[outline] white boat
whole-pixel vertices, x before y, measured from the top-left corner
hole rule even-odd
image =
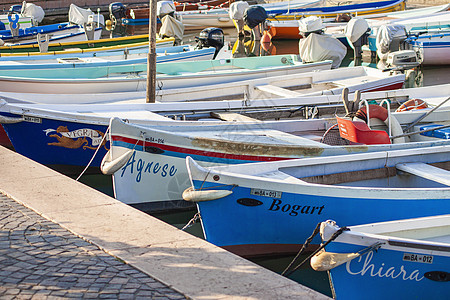
[[[186,159],[192,186],[182,194],[184,198],[197,204],[205,237],[209,242],[245,256],[266,254],[295,253],[308,238],[310,246],[317,246],[321,240],[317,237],[309,239],[318,224],[327,219],[333,219],[340,224],[344,223],[350,226],[367,223],[437,215],[450,212],[450,185],[448,168],[450,155],[450,139],[442,139],[440,143],[429,147],[412,147],[408,149],[379,151],[371,153],[354,153],[337,156],[203,168],[196,164],[193,159]],[[394,298],[409,299],[400,296],[409,292],[399,289],[399,282],[385,283],[377,278],[363,284],[364,279],[356,281],[354,289],[348,276],[335,277],[341,288],[339,296],[345,299],[376,299],[392,286],[398,293]],[[377,266],[368,267],[373,277],[388,270],[392,273],[392,266],[387,262],[378,261]],[[365,263],[360,261],[350,263],[354,272],[359,272]],[[359,297],[352,293],[352,289],[360,291]],[[358,235],[359,243],[366,243]],[[424,290],[424,298],[431,292]],[[361,248],[352,247],[356,252]],[[373,287],[375,293],[369,293]],[[407,294],[413,297],[417,294]]]
[[[291,122],[285,123],[281,121],[269,129],[265,123],[256,123],[246,114],[242,117],[235,114],[228,115],[224,113],[225,120],[237,120],[247,123],[241,124],[208,125],[186,126],[180,123],[179,127],[149,126],[123,123],[119,120],[113,120],[110,126],[111,160],[113,161],[127,155],[132,155],[132,158],[118,167],[113,177],[116,198],[126,203],[147,206],[166,204],[162,202],[178,200],[183,190],[188,187],[184,157],[191,155],[204,166],[227,164],[237,164],[260,161],[280,161],[293,158],[324,156],[393,149],[435,145],[437,139],[422,135],[413,135],[409,142],[397,140],[391,145],[389,139],[378,145],[343,145],[337,146],[334,142],[340,142],[339,137],[328,144],[327,130],[337,121],[333,118],[329,119],[309,119],[297,125]],[[398,130],[400,125],[404,128],[424,114],[423,111],[392,113],[390,120],[399,122],[396,130],[392,124],[392,136],[401,135],[402,129]],[[176,175],[164,176],[144,170],[152,164],[176,170]],[[429,116],[428,123],[435,122],[439,124],[444,120],[448,120],[450,112],[447,108]],[[142,169],[137,171],[135,164],[139,161]],[[261,111],[261,114],[271,116],[269,111]],[[447,143],[449,141],[443,140],[439,142]],[[216,115],[222,115],[219,111]]]
[[[321,140],[317,134],[322,135],[334,120],[318,119],[304,120],[305,117],[324,116],[343,110],[340,95],[327,95],[325,96],[269,99],[246,101],[239,100],[229,101],[205,101],[127,104],[107,104],[73,105],[69,104],[51,105],[22,103],[3,101],[0,108],[1,122],[17,152],[43,164],[78,173],[88,165],[97,172],[102,159],[110,148],[108,138],[104,142],[105,147],[97,148],[101,143],[99,138],[105,135],[111,117],[118,117],[133,123],[150,126],[164,126],[170,132],[195,130],[191,133],[208,131],[201,131],[204,126],[217,126],[229,130],[234,129],[244,131],[250,128],[245,124],[239,127],[237,121],[250,123],[257,133],[265,134],[264,129],[278,130],[283,132],[305,134],[315,140]],[[410,98],[419,97],[427,100],[430,104],[442,102],[450,87],[446,85],[439,89],[423,88],[366,93],[361,94],[362,99],[381,99],[388,98],[396,102],[402,102]],[[449,117],[443,112],[435,112],[425,120],[432,123],[436,118]],[[397,116],[398,121],[404,124],[412,121],[411,117],[404,120]],[[224,142],[233,141],[233,136],[225,135]],[[184,169],[184,161],[177,162],[177,168]],[[247,138],[253,138],[252,133],[248,131]],[[226,156],[226,149],[221,149],[221,153]],[[418,112],[412,118],[416,118],[422,113]],[[293,144],[297,141],[297,137],[293,136]],[[66,142],[59,144],[60,138]],[[32,148],[29,141],[34,140]],[[316,130],[314,134],[308,131]],[[140,193],[138,185],[136,192]],[[144,201],[136,199],[139,203]],[[325,147],[325,144],[317,143]],[[92,162],[87,164],[93,158]]]
[[[287,98],[295,98],[307,95],[339,95],[344,87],[348,87],[350,94],[356,91],[367,92],[398,89],[402,87],[405,78],[404,74],[392,74],[375,69],[360,66],[353,67],[325,70],[286,75],[252,79],[199,86],[158,90],[155,101],[162,102],[179,102],[207,100],[237,100],[246,101],[260,99]],[[7,92],[0,92],[1,97],[9,98],[36,103],[55,103],[76,104],[126,102],[130,104],[145,103],[146,90],[135,92],[100,93],[90,94],[65,94],[63,98],[58,94]],[[340,102],[339,97],[335,100],[327,100],[330,105],[335,101]]]
[[[332,62],[326,61],[306,64],[299,61],[297,55],[277,55],[273,56],[236,58],[216,60],[167,63],[158,64],[157,68],[156,85],[158,90],[199,86],[211,84],[224,83],[249,79],[302,73],[317,70],[330,69]],[[40,72],[28,75],[36,78],[0,76],[0,90],[7,92],[43,93],[62,94],[76,94],[107,93],[133,91],[144,91],[147,87],[147,79],[146,74],[141,75],[135,73],[99,78],[39,78]],[[95,71],[85,67],[84,74]]]
[[[230,18],[228,9],[212,9],[210,10],[184,11],[179,11],[175,13],[176,17],[182,22],[184,26],[190,29],[210,27],[217,27],[222,28],[235,26],[232,19]],[[299,0],[295,1],[284,1],[269,3],[262,3],[257,5],[264,7],[269,12],[272,10],[283,10],[288,13],[291,9],[300,8],[307,8],[317,6],[325,1],[318,0]]]
[[[450,65],[450,27],[448,31],[439,33],[423,34],[416,37],[409,37],[408,42],[418,54],[420,62],[424,65]]]
[[[92,57],[77,57],[75,56],[63,58],[29,60],[0,60],[0,76],[24,77],[34,73],[39,74],[40,77],[51,78],[77,78],[81,77],[86,78],[96,78],[118,74],[127,74],[147,71],[148,52],[143,52],[135,54],[128,54],[123,58],[124,55],[116,56]],[[181,48],[179,52],[169,53],[157,53],[156,63],[207,60],[213,59],[216,51],[213,47],[198,49],[186,46]]]
[[[333,220],[322,223],[320,233],[324,243],[330,241],[323,250],[316,254],[311,260],[312,267],[320,271],[329,271],[333,294],[335,299],[379,299],[384,298],[407,299],[417,298],[426,299],[446,298],[450,297],[450,292],[448,288],[450,259],[450,216],[448,207],[443,205],[442,210],[443,215],[368,224],[339,228]],[[438,174],[433,174],[437,176],[446,176]]]
[[[421,26],[427,26],[428,29],[439,24],[439,22],[436,18],[435,14],[447,11],[450,7],[450,4],[445,4],[443,5],[411,9],[402,11],[386,12],[361,16],[353,16],[355,17],[364,18],[369,24],[370,28],[373,28],[390,23],[404,24],[407,28],[407,30],[415,30],[416,27]],[[276,19],[267,21],[267,32],[271,39],[298,39],[302,37],[299,31],[299,20],[279,20]],[[346,26],[349,23],[332,21],[330,22],[323,22],[326,34],[332,34],[341,40],[345,39],[344,31]],[[445,26],[445,23],[441,21],[440,25]]]

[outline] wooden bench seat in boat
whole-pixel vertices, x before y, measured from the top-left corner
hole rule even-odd
[[[404,163],[396,165],[397,169],[410,174],[414,175],[430,180],[449,186],[450,186],[450,171],[433,166],[423,163],[417,162],[412,163]]]

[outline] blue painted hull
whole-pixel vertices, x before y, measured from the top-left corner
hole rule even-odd
[[[269,245],[278,252],[283,252],[286,246],[303,244],[307,237],[311,235],[316,225],[321,222],[328,219],[334,220],[339,224],[353,225],[384,221],[442,214],[450,212],[450,201],[448,197],[444,199],[383,199],[371,198],[359,199],[351,196],[343,197],[322,196],[307,194],[283,192],[281,197],[259,196],[251,193],[251,188],[240,186],[235,186],[231,195],[217,200],[200,202],[197,205],[202,218],[202,224],[206,239],[213,244],[226,247],[231,250],[241,248],[235,252],[246,252],[245,248],[261,248]],[[221,189],[217,182],[193,181],[196,189],[212,186],[216,189]],[[241,205],[243,199],[253,199],[260,202],[260,205],[252,206]],[[321,240],[317,237],[312,244],[319,244]],[[230,186],[223,186],[222,189],[230,190]]]
[[[13,124],[2,124],[15,150],[19,153],[35,161],[45,165],[54,166],[63,166],[69,169],[72,167],[86,167],[93,156],[107,128],[107,124],[103,125],[98,125],[54,120],[41,118],[39,123],[25,121]],[[92,162],[90,166],[98,168],[109,147],[109,141],[106,141],[99,149],[97,154]],[[12,117],[17,117],[17,115],[5,114],[1,114]]]
[[[450,299],[450,290],[448,282],[437,282],[424,277],[425,272],[440,271],[448,271],[450,268],[450,256],[432,254],[432,263],[426,263],[415,261],[408,261],[404,259],[404,253],[422,255],[411,249],[399,249],[399,251],[381,248],[374,252],[370,252],[362,256],[347,263],[330,270],[331,279],[335,294],[336,299]],[[360,246],[333,242],[327,246],[327,252],[349,253],[358,251],[366,247]]]
[[[19,34],[17,37],[13,37],[10,30],[0,30],[0,38],[6,41],[12,40],[15,38],[25,38],[35,36],[39,33],[42,34],[47,34],[54,33],[63,32],[67,30],[79,28],[80,26],[71,24],[67,22],[66,23],[62,23],[47,25],[39,26],[35,26],[23,29],[19,29]]]

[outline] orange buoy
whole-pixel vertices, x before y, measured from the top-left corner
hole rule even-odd
[[[419,99],[410,99],[397,108],[396,112],[400,112],[414,110],[428,108],[428,104],[423,100]]]

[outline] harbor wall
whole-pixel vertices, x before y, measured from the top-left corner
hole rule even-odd
[[[220,248],[140,211],[81,183],[39,164],[12,151],[0,146],[0,193],[31,209],[46,219],[55,223],[121,261],[148,275],[191,299],[311,299],[324,300],[329,298],[315,291]],[[3,232],[8,231],[6,226]]]

